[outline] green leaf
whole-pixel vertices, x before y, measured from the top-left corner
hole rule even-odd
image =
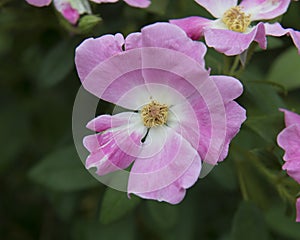
[[[287,50],[276,59],[271,68],[268,74],[267,79],[272,82],[275,82],[282,85],[288,90],[292,90],[296,89],[300,87],[300,57],[295,47],[293,47]]]
[[[86,15],[80,18],[78,26],[81,33],[87,33],[93,30],[102,20],[101,18],[95,15]]]
[[[37,80],[40,85],[45,87],[49,87],[54,85],[66,78],[69,73],[73,70],[74,64],[74,48],[75,48],[74,44],[69,41],[65,40],[60,42],[55,46],[51,49],[49,51],[46,55],[44,59],[42,59],[41,65],[39,70],[37,73]]]
[[[107,188],[107,189],[103,198],[103,200],[100,213],[100,221],[105,224],[107,224],[117,220],[121,218],[125,215],[131,210],[137,206],[140,201],[140,199],[136,197],[131,195],[129,200],[128,196],[127,198],[127,193],[123,192],[120,192],[110,188]]]
[[[62,191],[71,191],[80,190],[96,186],[99,184],[88,172],[83,165],[78,157],[74,145],[69,147],[65,148],[54,152],[42,160],[35,166],[31,169],[29,173],[29,177],[34,181],[40,184],[53,190]]]
[[[136,229],[135,228],[135,219],[131,218],[126,218],[126,219],[107,225],[103,225],[98,222],[99,221],[81,220],[76,222],[73,227],[72,235],[72,239],[77,240],[129,240],[138,239],[135,236]]]
[[[284,126],[281,115],[278,111],[278,114],[266,115],[261,116],[249,117],[245,123],[246,126],[248,127],[258,135],[263,138],[263,139],[269,143],[275,143],[278,134]]]
[[[179,216],[179,214],[178,207],[167,203],[163,203],[152,201],[148,201],[147,204],[147,208],[148,206],[149,213],[152,219],[155,223],[155,226],[158,226],[163,229],[168,229],[172,227],[177,223]]]
[[[275,232],[292,240],[292,239],[299,240],[300,238],[300,230],[299,223],[296,223],[294,218],[290,217],[287,217],[284,211],[284,207],[277,205],[279,206],[272,207],[266,214],[266,221],[269,227]]]
[[[153,13],[161,15],[165,14],[169,1],[170,0],[152,0],[150,5],[146,10]]]
[[[231,235],[232,235],[231,239],[234,240],[242,240],[240,239],[247,240],[266,240],[270,239],[267,227],[266,226],[262,212],[253,204],[249,202],[241,202],[237,211],[234,217],[233,222]]]

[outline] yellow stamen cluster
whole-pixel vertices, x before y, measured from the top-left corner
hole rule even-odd
[[[144,125],[148,128],[159,126],[164,124],[167,122],[168,112],[168,106],[165,104],[160,104],[159,102],[152,100],[151,102],[143,107],[141,111],[141,115],[143,122]]]
[[[252,16],[249,14],[247,15],[243,12],[241,7],[240,6],[236,6],[231,8],[224,13],[222,20],[228,28],[229,29],[233,31],[240,32],[245,32],[250,24],[251,22],[250,17]]]

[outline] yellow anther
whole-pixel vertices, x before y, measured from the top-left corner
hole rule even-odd
[[[141,111],[141,115],[143,122],[144,125],[148,128],[149,128],[162,125],[166,123],[167,122],[168,112],[168,106],[165,104],[160,104],[159,102],[152,100],[151,102],[143,107]]]
[[[249,14],[247,15],[243,12],[241,7],[240,6],[236,6],[231,8],[224,13],[222,20],[228,28],[229,29],[233,31],[240,32],[245,32],[250,24],[251,22],[250,17],[252,16]]]

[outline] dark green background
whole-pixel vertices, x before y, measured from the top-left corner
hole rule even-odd
[[[120,32],[126,35],[131,32],[139,31],[141,27],[154,22],[193,15],[210,16],[192,0],[154,0],[150,9],[134,9],[123,3],[112,4],[92,5],[93,13],[100,15],[103,20],[92,29],[71,28],[51,6],[46,8],[36,8],[27,4],[22,0],[0,0],[0,7],[0,236],[0,240],[61,239],[87,240],[104,239],[186,239],[254,240],[276,239],[281,240],[300,239],[300,225],[294,222],[295,218],[294,202],[300,187],[281,170],[283,152],[276,144],[276,136],[283,128],[283,115],[278,111],[278,107],[283,107],[300,112],[300,58],[289,37],[269,38],[269,49],[265,51],[257,50],[239,78],[243,82],[245,90],[239,101],[247,110],[248,119],[244,124],[240,133],[231,144],[230,155],[205,178],[200,180],[189,190],[183,202],[175,206],[164,203],[143,200],[133,196],[130,201],[126,194],[109,189],[94,179],[85,169],[75,151],[72,136],[72,107],[80,83],[74,65],[74,48],[87,37]],[[284,26],[300,29],[300,3],[293,2],[282,22]],[[224,56],[210,49],[206,57],[208,67],[212,67],[212,73],[221,74],[224,70]],[[234,60],[230,57],[226,62]]]

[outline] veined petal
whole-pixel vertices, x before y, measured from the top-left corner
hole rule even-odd
[[[173,24],[167,23],[156,23],[145,27],[141,29],[141,34],[130,35],[126,38],[125,43],[126,49],[132,49],[135,44],[137,48],[138,47],[150,47],[163,48],[177,51],[183,53],[199,62],[204,66],[203,58],[206,52],[206,48],[204,44],[200,42],[194,41],[187,37],[186,33],[179,27]]]
[[[144,144],[149,144],[148,141],[155,141],[160,140],[162,134],[166,136],[165,140],[162,144],[161,148],[155,149],[156,148],[151,149],[152,153],[153,154],[149,155],[149,149],[145,154],[144,147],[139,157],[134,163],[130,173],[128,185],[128,194],[132,193],[142,197],[149,198],[169,202],[175,204],[182,200],[185,193],[184,189],[188,188],[195,183],[199,175],[201,167],[201,163],[200,158],[197,152],[184,138],[168,127],[161,127],[150,129],[149,135]]]
[[[26,2],[34,6],[40,7],[47,6],[53,1],[51,0],[26,0]]]
[[[237,4],[237,0],[195,0],[197,3],[203,7],[208,11],[216,18],[221,18],[225,12],[226,11],[232,7],[236,6]]]
[[[290,0],[243,0],[240,5],[246,13],[251,14],[251,21],[267,19],[272,19],[277,17],[281,15],[286,12],[288,7],[290,3]]]
[[[189,17],[180,19],[173,19],[169,21],[172,24],[174,24],[178,26],[185,31],[188,36],[189,37],[194,40],[198,40],[199,38],[203,36],[203,32],[205,27],[209,25],[209,23],[213,20],[211,20],[204,18],[195,16],[191,16],[193,17]]]
[[[92,38],[87,39],[76,48],[75,61],[76,67],[80,78],[82,82],[84,81],[87,76],[98,64],[111,57],[122,52],[122,46],[124,43],[124,38],[120,33],[115,35],[105,35],[96,39]]]
[[[296,206],[297,212],[296,221],[299,222],[300,222],[300,198],[298,198],[296,202]]]
[[[143,8],[147,8],[150,4],[151,3],[150,0],[123,0],[129,5],[135,7]]]
[[[141,140],[145,133],[143,128],[135,129],[131,127],[125,126],[122,128],[109,130],[100,134],[92,135],[88,136],[84,138],[84,146],[89,150],[90,154],[86,161],[86,168],[96,167],[97,169],[96,173],[101,176],[115,171],[127,168],[135,159],[139,152],[141,148]]]
[[[118,0],[89,0],[96,3],[114,3],[120,1]]]
[[[243,89],[241,83],[236,79],[232,77],[222,76],[212,76],[209,81],[203,84],[202,91],[196,92],[185,101],[171,108],[170,121],[168,125],[173,128],[183,136],[198,152],[204,162],[214,165],[218,162],[223,160],[227,156],[229,144],[232,139],[238,132],[241,125],[246,119],[245,110],[235,102],[233,100],[241,95]]]
[[[277,140],[278,145],[285,150],[284,160],[287,161],[291,159],[295,159],[300,157],[300,147],[299,149],[300,143],[300,125],[294,124],[286,128],[278,135]]]
[[[247,33],[241,33],[229,30],[207,28],[204,33],[206,43],[209,47],[213,47],[218,51],[223,53],[229,56],[236,55],[240,54],[248,48],[253,41],[258,42],[261,48],[266,49],[266,38],[265,29],[263,23],[260,23],[254,27],[251,32]]]
[[[291,37],[294,43],[298,50],[299,55],[300,53],[300,32],[290,28],[285,29],[278,23],[270,24],[265,22],[264,27],[265,25],[266,35],[280,37],[278,36],[288,35]]]
[[[300,155],[298,158],[294,159],[287,160],[283,166],[282,169],[287,171],[288,175],[291,177],[300,184]],[[299,145],[298,146],[299,148]]]
[[[135,118],[140,118],[139,114],[132,112],[124,112],[113,115],[101,115],[96,118],[92,120],[87,124],[87,128],[97,132],[101,132],[111,128],[115,128],[119,127],[123,125],[128,125],[132,120],[136,121],[137,119]]]
[[[280,109],[279,110],[284,113],[285,124],[287,128],[288,127],[292,125],[296,124],[300,125],[300,115],[296,113],[295,113],[282,108]]]

